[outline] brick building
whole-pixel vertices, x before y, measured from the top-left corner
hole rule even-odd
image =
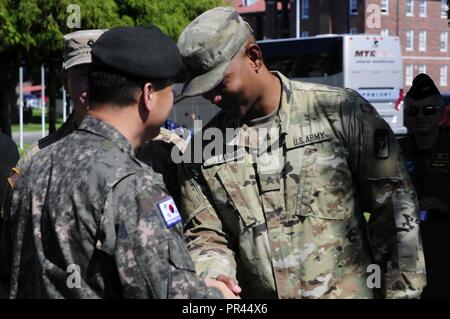
[[[358,33],[396,35],[400,37],[404,60],[404,76],[405,90],[409,90],[413,77],[422,72],[429,74],[443,93],[450,93],[450,53],[448,44],[450,36],[449,20],[447,14],[448,0],[284,0],[280,1],[270,0],[235,0],[235,7],[254,29],[257,39],[290,37],[303,36],[313,36],[318,34],[335,33]],[[297,29],[297,14],[299,10],[299,28]],[[380,17],[378,26],[377,17]]]

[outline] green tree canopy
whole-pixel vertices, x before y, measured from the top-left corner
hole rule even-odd
[[[67,9],[70,4],[78,5],[80,9],[80,29],[102,29],[120,26],[146,25],[152,23],[159,27],[175,41],[183,29],[190,21],[203,12],[222,3],[222,0],[104,0],[100,1],[88,0],[0,0],[0,66],[0,126],[5,133],[10,133],[10,111],[16,107],[16,97],[15,88],[18,81],[18,66],[23,65],[30,69],[38,70],[42,62],[46,67],[48,82],[48,93],[50,97],[50,131],[54,130],[55,114],[55,91],[61,86],[60,71],[62,62],[63,42],[63,34],[79,30],[69,28],[67,22],[71,14]]]

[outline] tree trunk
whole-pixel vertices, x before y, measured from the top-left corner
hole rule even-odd
[[[11,117],[13,113],[16,114],[17,112],[17,100],[16,87],[18,80],[18,63],[16,58],[11,54],[1,54],[0,57],[0,127],[3,133],[11,137]]]

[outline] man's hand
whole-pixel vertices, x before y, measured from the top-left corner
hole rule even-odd
[[[224,282],[214,279],[209,278],[205,278],[204,281],[207,287],[214,287],[220,290],[224,296],[225,299],[240,299],[240,297],[235,294]]]
[[[220,275],[216,277],[216,280],[220,281],[226,284],[229,289],[235,294],[238,295],[240,294],[242,290],[235,280],[227,276],[223,275]]]
[[[435,197],[426,197],[419,200],[419,205],[421,210],[425,210],[429,212],[432,211],[436,211],[442,213],[448,213],[448,207],[446,203],[440,199]]]

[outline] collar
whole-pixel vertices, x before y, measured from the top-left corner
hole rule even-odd
[[[85,131],[94,134],[98,135],[110,141],[117,146],[124,152],[128,154],[133,157],[135,157],[135,153],[132,146],[126,138],[119,131],[109,124],[101,120],[90,115],[86,115],[83,120],[79,125],[78,130]]]
[[[276,71],[270,72],[275,75],[280,79],[281,83],[282,92],[280,106],[278,112],[278,119],[275,119],[275,121],[279,121],[280,126],[282,135],[288,134],[290,125],[290,118],[292,99],[293,94],[292,93],[293,90],[291,81],[281,73]]]

